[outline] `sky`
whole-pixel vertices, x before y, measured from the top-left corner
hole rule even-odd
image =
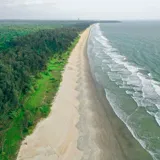
[[[77,20],[78,18],[83,20],[87,19],[94,20],[143,20],[160,19],[160,0],[0,0],[0,19],[35,19],[58,20]]]

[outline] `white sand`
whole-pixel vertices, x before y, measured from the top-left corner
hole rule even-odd
[[[79,113],[78,111],[79,101],[77,98],[80,92],[76,88],[78,84],[77,83],[79,76],[79,71],[80,69],[78,65],[79,63],[79,58],[81,54],[83,54],[84,50],[88,37],[89,33],[89,29],[88,29],[82,33],[80,40],[72,52],[63,74],[63,79],[61,83],[60,88],[54,101],[52,107],[50,115],[45,119],[38,123],[33,133],[25,139],[22,143],[18,156],[17,160],[80,160],[82,157],[82,153],[77,147],[77,142],[79,137],[79,133],[76,125],[79,120]]]

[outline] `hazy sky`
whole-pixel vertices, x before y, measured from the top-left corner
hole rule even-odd
[[[160,19],[160,0],[0,0],[0,19],[79,19],[77,18],[84,19],[116,19],[120,20],[131,19]]]

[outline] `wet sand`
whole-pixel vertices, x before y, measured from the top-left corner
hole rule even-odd
[[[64,71],[62,82],[56,97],[54,99],[50,115],[45,119],[39,122],[33,133],[24,140],[20,149],[17,160],[149,160],[149,156],[132,136],[125,126],[117,117],[114,113],[111,107],[107,101],[103,92],[100,87],[93,79],[91,73],[86,52],[88,38],[90,29],[83,32],[78,43],[72,52]]]

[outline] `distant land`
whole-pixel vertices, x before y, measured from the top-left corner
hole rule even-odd
[[[29,23],[33,23],[33,22],[37,23],[46,22],[51,22],[55,23],[60,22],[65,23],[63,22],[70,23],[74,23],[72,22],[77,23],[89,22],[92,23],[120,23],[123,21],[113,20],[32,20],[18,19],[0,19],[1,24],[3,21],[4,23],[9,22],[17,23],[21,22],[21,23],[23,22],[28,24]]]

